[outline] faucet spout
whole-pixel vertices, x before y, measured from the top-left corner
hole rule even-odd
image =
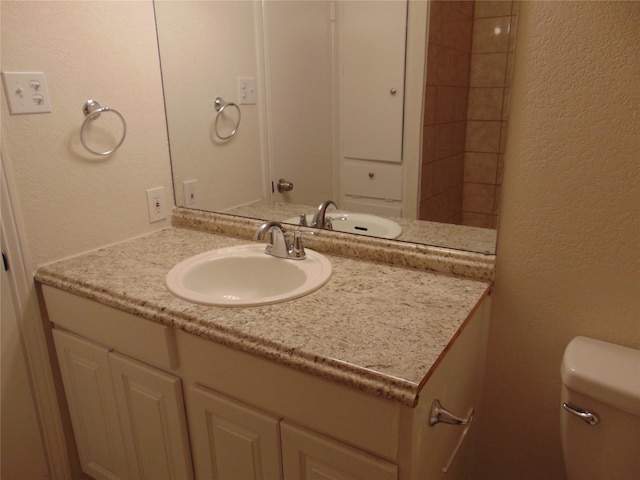
[[[265,250],[265,253],[278,257],[284,258],[288,257],[289,246],[285,235],[285,231],[282,225],[278,222],[273,221],[269,221],[264,223],[259,227],[254,235],[254,240],[263,240],[267,233],[269,236]]]
[[[316,211],[312,220],[311,226],[324,229],[329,227],[326,220],[326,212],[328,207],[332,206],[337,209],[336,203],[331,200],[328,200],[321,203],[318,207]]]
[[[254,235],[254,240],[263,240],[268,233],[269,236],[265,250],[266,254],[281,258],[300,260],[307,258],[302,244],[301,237],[301,232],[297,231],[294,237],[293,245],[290,245],[283,227],[280,222],[273,221],[269,221],[264,223],[259,227]]]

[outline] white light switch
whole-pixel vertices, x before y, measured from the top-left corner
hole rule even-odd
[[[2,72],[3,81],[9,109],[11,115],[23,114],[46,113],[51,112],[51,106],[46,84],[44,72]]]
[[[256,78],[239,77],[237,80],[238,94],[238,104],[256,104],[257,100],[256,83]]]

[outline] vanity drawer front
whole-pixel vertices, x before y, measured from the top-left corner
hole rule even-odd
[[[174,332],[171,328],[98,303],[94,301],[45,285],[41,286],[50,321],[58,326],[123,353],[166,370],[177,368],[178,364]]]
[[[358,196],[388,200],[402,200],[402,167],[396,166],[363,164],[348,162],[343,165],[342,172],[342,182],[344,194],[352,196]]]

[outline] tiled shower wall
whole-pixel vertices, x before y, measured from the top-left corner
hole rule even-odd
[[[448,223],[462,223],[463,172],[465,153],[465,142],[474,5],[472,1],[446,1],[436,0],[431,2],[429,32],[427,51],[427,72],[425,96],[422,169],[420,205],[420,219]]]
[[[462,224],[496,229],[500,205],[503,159],[508,121],[508,105],[512,60],[515,41],[516,9],[518,2],[507,1],[475,1],[474,20],[468,102],[462,210]]]
[[[502,156],[507,124],[510,69],[514,35],[511,26],[516,12],[512,10],[512,1],[449,1],[435,0],[431,4],[428,46],[421,188],[420,219],[433,221],[495,228],[499,209]]]

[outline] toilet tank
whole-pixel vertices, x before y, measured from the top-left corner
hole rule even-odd
[[[568,478],[584,480],[595,479],[602,480],[611,479],[622,480],[640,478],[640,351],[585,337],[576,337],[570,342],[565,351],[561,367],[562,387],[562,404],[569,404],[569,410],[561,406],[561,432],[564,457]],[[577,409],[585,412],[582,418],[574,413]]]

